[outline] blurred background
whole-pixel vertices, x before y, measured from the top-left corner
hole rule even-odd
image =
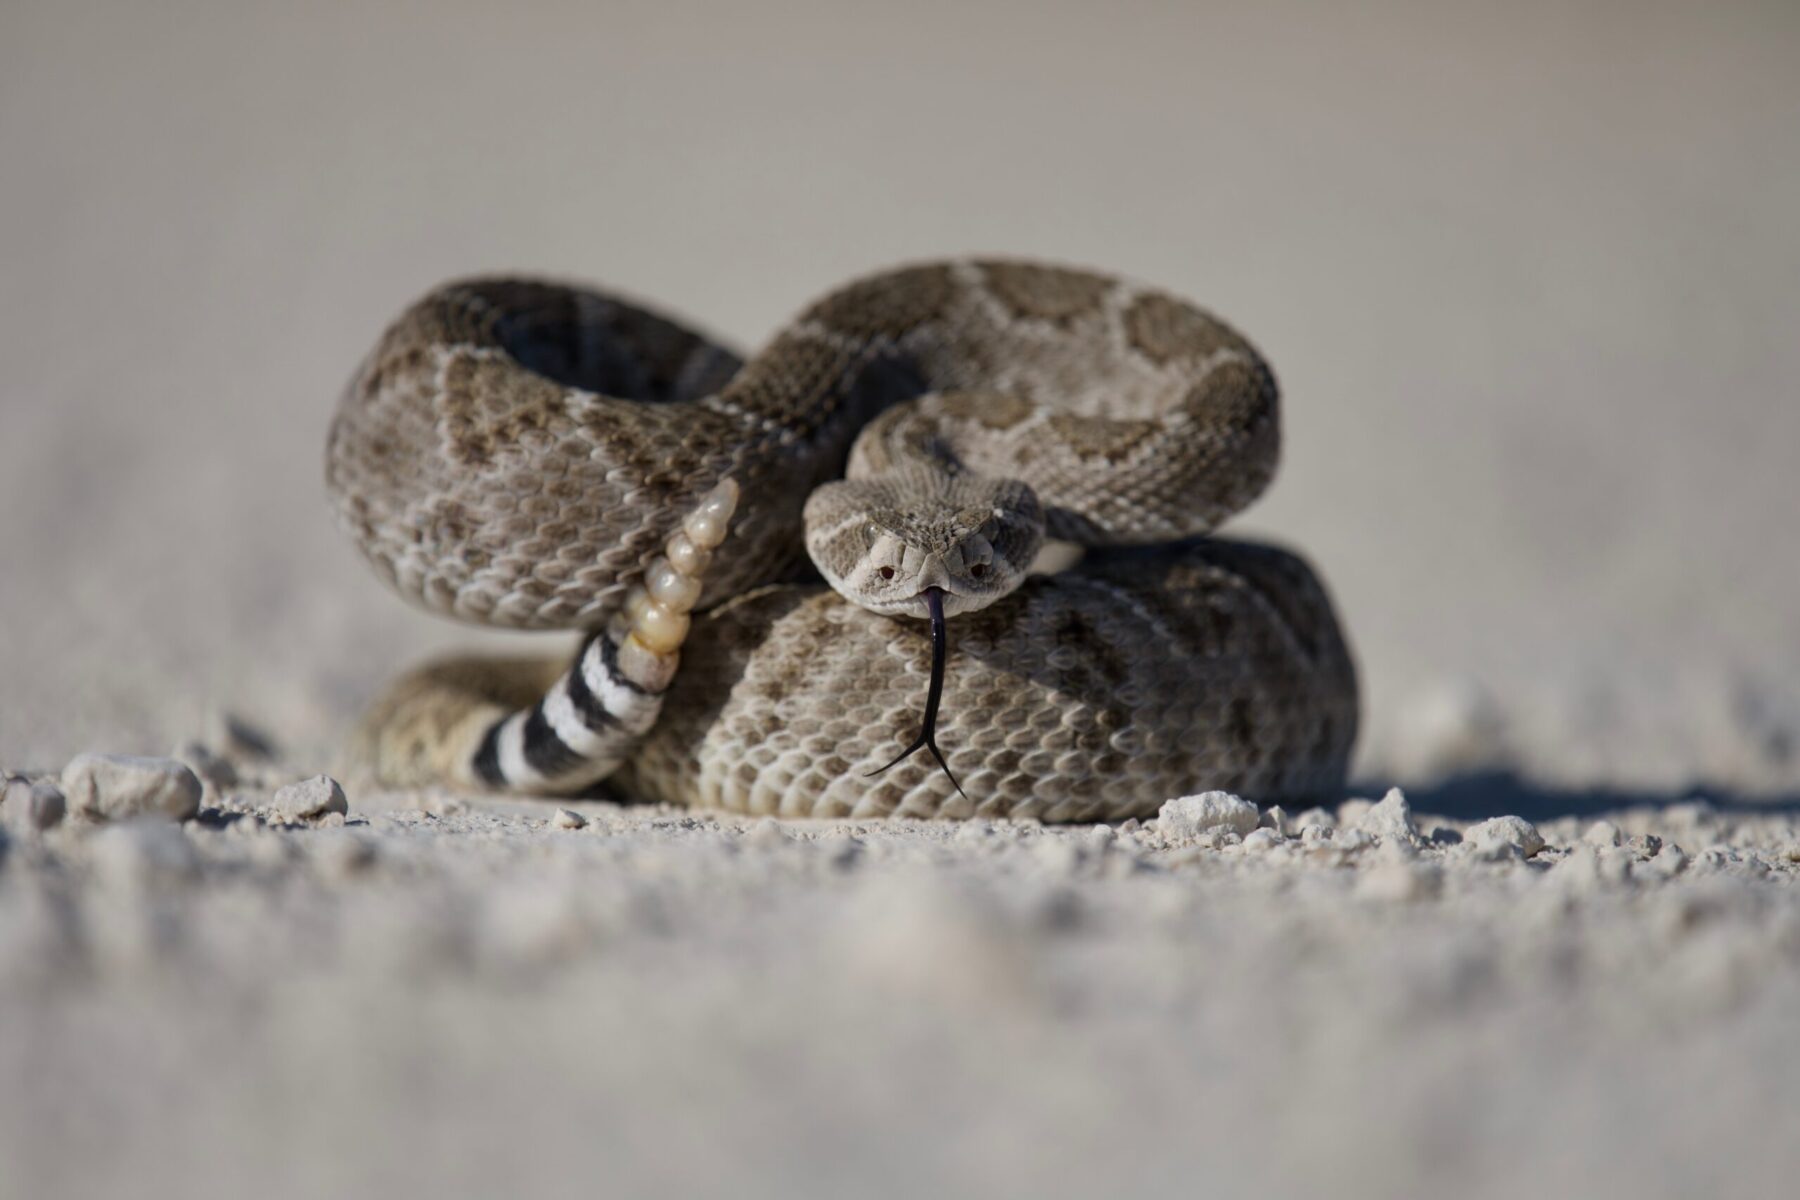
[[[1286,394],[1286,458],[1274,490],[1237,527],[1300,547],[1326,574],[1361,656],[1368,716],[1358,767],[1369,778],[1508,764],[1560,786],[1788,791],[1800,786],[1800,576],[1793,467],[1800,444],[1800,6],[1772,3],[1023,3],[261,3],[8,0],[0,25],[0,759],[50,768],[82,748],[162,753],[222,707],[246,715],[301,752],[324,752],[383,678],[436,647],[493,639],[412,611],[384,590],[332,524],[322,497],[321,447],[336,393],[384,323],[427,286],[462,272],[515,269],[597,281],[647,297],[753,347],[810,298],[852,274],[913,257],[969,252],[1036,255],[1128,273],[1198,298],[1247,332],[1274,362]]]

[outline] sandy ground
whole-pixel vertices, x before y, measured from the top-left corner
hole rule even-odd
[[[0,1151],[11,1196],[626,1194],[1223,1195],[1784,1195],[1800,1165],[1791,1119],[1799,1100],[1800,818],[1687,806],[1543,823],[1544,847],[1360,803],[1261,833],[994,823],[786,822],[578,803],[582,828],[560,828],[545,807],[414,796],[353,795],[351,816],[284,827],[252,792],[191,822],[68,827],[16,840],[0,882]]]
[[[244,5],[23,0],[0,9],[0,766],[52,772],[86,749],[161,755],[233,711],[268,731],[285,753],[267,777],[208,792],[203,819],[178,827],[11,829],[0,877],[0,1196],[684,1191],[708,1183],[754,1194],[1252,1190],[1683,1195],[1781,1191],[1794,1170],[1800,753],[1800,562],[1793,545],[1800,374],[1800,13],[1787,1],[1723,3],[944,3]],[[605,281],[679,309],[749,347],[837,280],[903,258],[969,251],[1039,255],[1126,271],[1213,304],[1265,350],[1284,383],[1286,458],[1273,492],[1237,527],[1303,548],[1334,589],[1363,667],[1362,793],[1407,786],[1422,838],[1214,845],[1142,831],[910,826],[749,828],[739,820],[595,806],[579,831],[546,826],[550,809],[351,790],[349,823],[266,828],[269,783],[319,770],[378,683],[437,647],[527,644],[421,617],[387,595],[328,520],[319,474],[334,395],[383,322],[426,286],[460,272],[515,268]],[[1430,838],[1508,812],[1537,823],[1550,848],[1517,860]]]

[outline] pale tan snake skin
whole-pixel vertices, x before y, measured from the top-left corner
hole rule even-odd
[[[542,282],[496,279],[446,285],[414,305],[385,334],[345,393],[330,434],[326,476],[343,524],[378,570],[408,598],[487,625],[592,631],[573,664],[465,660],[428,667],[401,680],[373,708],[353,742],[357,761],[388,784],[443,782],[554,794],[606,779],[630,797],[791,816],[1005,816],[1088,821],[1147,814],[1169,797],[1217,787],[1267,801],[1325,796],[1340,788],[1358,720],[1355,671],[1328,598],[1311,570],[1291,552],[1206,536],[1267,486],[1279,449],[1274,376],[1242,336],[1182,299],[1106,275],[1025,262],[954,259],[859,278],[809,307],[748,362],[700,334],[619,298]],[[928,588],[944,600],[950,644],[936,738],[961,789],[923,753],[872,776],[918,734],[932,649],[920,599]],[[1042,539],[1089,547],[1085,560],[1057,574],[1024,574]]]

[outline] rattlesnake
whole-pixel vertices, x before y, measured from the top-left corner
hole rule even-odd
[[[1274,801],[1328,793],[1341,786],[1358,716],[1354,669],[1327,595],[1304,561],[1281,549],[1208,536],[1268,484],[1279,452],[1277,387],[1260,354],[1234,330],[1180,298],[1106,275],[1030,262],[953,259],[864,276],[815,302],[748,361],[682,324],[609,294],[540,281],[480,278],[435,289],[390,326],[344,393],[329,436],[326,477],[343,525],[393,587],[424,606],[487,625],[587,631],[573,664],[463,659],[429,666],[397,682],[364,719],[353,753],[380,780],[557,793],[609,782],[631,797],[785,815],[1003,815],[1072,821],[1144,815],[1168,797],[1215,787]]]

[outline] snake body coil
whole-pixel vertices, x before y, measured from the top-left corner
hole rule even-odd
[[[813,304],[748,361],[675,321],[601,293],[524,280],[475,280],[434,290],[389,328],[346,392],[331,430],[326,476],[343,524],[376,567],[406,597],[487,625],[589,631],[573,664],[458,659],[404,677],[369,713],[355,746],[381,779],[553,792],[584,788],[607,776],[642,798],[789,815],[1009,815],[1071,820],[1143,815],[1171,796],[1216,787],[1274,801],[1328,793],[1341,786],[1358,714],[1353,667],[1328,599],[1307,565],[1287,551],[1206,536],[1267,486],[1279,454],[1278,403],[1273,374],[1243,337],[1184,300],[1107,276],[1032,263],[958,260],[896,269],[853,282]],[[933,648],[923,619],[934,602],[947,614],[951,640],[936,730],[947,770],[917,756],[870,775],[915,741]]]

